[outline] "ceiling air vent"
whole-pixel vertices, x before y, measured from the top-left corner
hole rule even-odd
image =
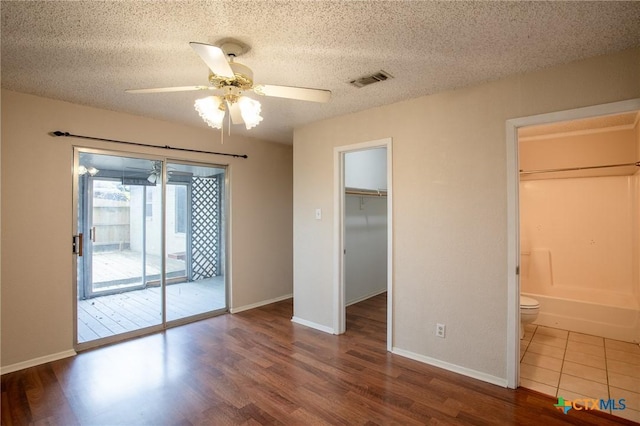
[[[381,69],[380,71],[374,74],[361,77],[357,79],[350,81],[350,84],[356,87],[361,88],[368,85],[379,82],[384,81],[393,77],[389,74]]]

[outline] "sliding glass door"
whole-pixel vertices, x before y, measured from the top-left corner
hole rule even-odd
[[[75,197],[76,201],[75,239],[77,268],[76,342],[79,349],[162,329],[173,322],[179,323],[225,311],[226,307],[224,199],[225,168],[135,156],[76,149]]]
[[[166,239],[167,286],[166,291],[166,316],[168,321],[178,320],[187,317],[226,308],[224,256],[224,203],[225,169],[208,166],[171,162],[167,166]]]

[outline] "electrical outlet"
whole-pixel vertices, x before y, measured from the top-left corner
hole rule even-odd
[[[445,338],[446,325],[438,323],[436,325],[436,336],[438,337]]]

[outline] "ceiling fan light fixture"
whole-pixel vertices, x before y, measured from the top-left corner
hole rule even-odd
[[[246,129],[248,130],[258,125],[264,118],[260,116],[261,110],[261,104],[256,100],[243,96],[238,99],[238,105],[239,105],[242,118],[245,123]]]
[[[212,90],[222,94],[218,96],[211,96],[196,100],[194,106],[202,119],[212,128],[222,129],[227,109],[229,112],[229,124],[245,124],[247,130],[257,126],[264,119],[261,115],[261,104],[256,100],[242,96],[243,92],[253,91],[256,95],[316,102],[329,102],[332,93],[328,90],[300,87],[273,85],[254,85],[253,78],[253,71],[248,66],[238,63],[234,59],[249,50],[249,46],[233,39],[223,39],[218,42],[218,46],[197,42],[189,42],[190,46],[209,68],[209,86],[188,86],[142,89],[127,89],[127,93],[151,93]]]
[[[218,129],[222,129],[225,112],[225,106],[222,98],[215,96],[209,96],[204,98],[198,99],[194,102],[194,107],[204,121],[211,127]]]

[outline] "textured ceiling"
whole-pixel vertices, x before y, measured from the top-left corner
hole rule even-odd
[[[207,68],[187,43],[191,41],[210,43],[232,36],[252,46],[238,61],[252,67],[256,83],[322,88],[333,91],[333,99],[327,104],[261,97],[264,121],[251,131],[235,125],[231,132],[291,144],[294,126],[431,93],[443,91],[640,45],[640,2],[504,2],[270,1],[124,2],[1,1],[2,79],[3,88],[76,103],[206,127],[193,108],[193,101],[203,93],[125,94],[124,89],[207,84]],[[350,86],[348,81],[382,69],[396,78],[360,89]]]

